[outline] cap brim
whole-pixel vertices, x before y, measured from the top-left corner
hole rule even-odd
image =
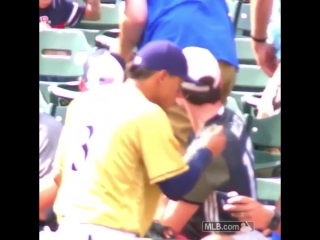
[[[193,83],[193,84],[197,85],[198,83],[196,80],[187,75],[188,76],[182,77],[185,82]]]
[[[49,91],[54,95],[57,97],[64,98],[64,99],[68,99],[72,100],[80,94],[82,92],[78,92],[65,89],[58,86],[50,86]]]

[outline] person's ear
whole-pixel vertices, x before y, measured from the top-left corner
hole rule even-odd
[[[157,81],[160,83],[165,81],[167,79],[168,75],[168,74],[165,70],[161,70],[163,71],[160,71],[156,73],[157,77]]]

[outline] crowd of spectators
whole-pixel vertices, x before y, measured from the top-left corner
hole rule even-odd
[[[86,93],[60,93],[58,97],[75,98],[68,108],[65,124],[40,110],[39,115],[39,179],[40,183],[39,204],[39,230],[43,239],[88,239],[97,240],[115,237],[134,240],[138,236],[185,239],[225,240],[250,239],[279,239],[281,223],[281,198],[275,208],[258,203],[255,181],[253,149],[250,138],[240,117],[224,105],[235,83],[238,66],[233,27],[225,0],[208,1],[126,0],[125,17],[120,24],[119,42],[110,48],[102,46],[89,56],[84,66],[84,73],[80,80],[42,76],[39,81],[60,82],[79,80],[79,90]],[[280,0],[251,0],[251,40],[257,63],[271,79],[258,103],[258,118],[269,117],[280,112],[280,74],[281,58],[280,25]],[[39,0],[39,15],[40,29],[73,27],[83,19],[97,21],[100,17],[100,0],[87,0],[84,6],[68,0]],[[201,221],[229,221],[254,222],[255,230],[247,233],[203,233]],[[76,159],[91,159],[81,164],[84,168],[72,162]],[[75,152],[74,145],[81,144],[82,153]],[[98,125],[100,133],[93,133],[93,127]],[[66,54],[55,51],[46,54]],[[194,16],[191,21],[185,16]]]

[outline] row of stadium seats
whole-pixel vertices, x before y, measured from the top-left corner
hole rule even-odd
[[[40,75],[45,76],[52,76],[75,77],[81,76],[83,72],[82,66],[87,56],[93,49],[88,43],[84,34],[77,29],[54,29],[50,30],[47,30],[40,33],[40,47],[39,51],[40,67]],[[262,71],[259,66],[244,64],[240,64],[234,91],[238,91],[240,90],[249,92],[261,92],[266,85],[268,78]],[[239,59],[248,59],[249,57],[245,49],[242,45],[247,46],[248,50],[250,43],[247,39],[239,39],[242,50],[239,50]],[[71,54],[67,56],[58,56],[44,55],[43,51],[47,49],[54,50],[68,50]],[[243,94],[237,94],[237,92],[232,96],[238,101]],[[110,43],[116,39],[110,38]],[[55,38],[55,41],[50,40]],[[245,54],[241,54],[242,51]],[[45,98],[47,98],[46,94]]]

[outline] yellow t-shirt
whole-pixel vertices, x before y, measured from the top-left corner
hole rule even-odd
[[[99,89],[86,92],[75,99],[68,109],[65,125],[57,151],[57,160],[60,161],[61,182],[54,208],[58,216],[65,216],[65,220],[72,219],[76,222],[97,224],[138,234],[142,237],[149,228],[153,218],[161,192],[157,183],[185,172],[188,168],[179,152],[178,144],[174,136],[166,114],[160,107],[148,101],[137,88],[125,84],[121,86],[104,86]]]

